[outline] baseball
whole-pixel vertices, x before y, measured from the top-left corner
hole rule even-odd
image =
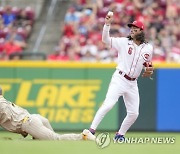
[[[113,12],[111,11],[109,11],[107,15],[109,16],[113,16]]]

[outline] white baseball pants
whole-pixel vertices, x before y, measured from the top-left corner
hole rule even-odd
[[[126,117],[125,118],[120,127],[119,132],[121,135],[125,135],[125,134],[138,117],[139,111],[139,93],[137,84],[137,80],[133,81],[130,81],[125,78],[121,75],[120,75],[118,70],[116,70],[112,77],[106,96],[106,97],[104,102],[97,112],[92,123],[90,128],[96,130],[96,129],[101,121],[107,113],[111,110],[118,100],[120,96],[123,96],[124,101],[127,113]]]
[[[82,135],[80,134],[62,134],[62,135],[55,133],[48,120],[40,115],[36,114],[32,114],[26,122],[22,124],[22,130],[26,132],[36,139],[43,140],[82,140]]]

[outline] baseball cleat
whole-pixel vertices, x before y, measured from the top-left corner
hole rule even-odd
[[[116,141],[120,141],[121,142],[125,141],[125,139],[124,135],[121,135],[118,133],[117,132],[113,140]]]
[[[96,138],[95,135],[92,134],[89,130],[85,129],[84,129],[82,133],[82,139],[85,140],[90,140],[95,141]]]
[[[94,136],[95,134],[95,130],[91,128],[89,128],[89,130]]]

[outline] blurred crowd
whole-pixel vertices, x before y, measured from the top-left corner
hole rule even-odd
[[[8,6],[2,7],[1,5],[0,10],[0,60],[8,60],[10,56],[16,53],[21,53],[26,48],[27,44],[27,40],[31,33],[32,28],[34,20],[35,14],[31,7],[28,6],[25,8],[12,7]]]
[[[65,17],[63,26],[61,29],[63,33],[58,45],[54,48],[54,54],[48,56],[48,60],[73,61],[79,61],[94,62],[98,61],[105,62],[115,62],[117,59],[117,51],[113,49],[108,48],[102,43],[101,38],[102,29],[104,24],[104,19],[106,15],[109,10],[114,12],[114,17],[113,22],[111,26],[111,36],[116,37],[126,36],[129,34],[129,30],[127,24],[135,20],[141,20],[145,25],[145,29],[146,35],[148,42],[154,46],[154,50],[153,61],[163,62],[165,61],[176,62],[180,62],[180,4],[179,0],[96,0],[74,0],[73,3],[68,10]]]

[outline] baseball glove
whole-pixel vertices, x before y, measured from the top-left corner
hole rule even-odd
[[[142,75],[142,77],[151,77],[153,73],[154,67],[153,69],[152,62],[145,62],[143,65],[145,66],[144,71]]]

